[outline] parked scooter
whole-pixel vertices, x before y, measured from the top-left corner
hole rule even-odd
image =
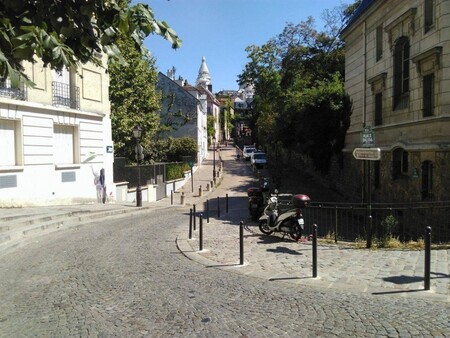
[[[297,241],[301,238],[304,228],[304,221],[302,211],[303,208],[307,207],[310,201],[309,196],[300,194],[292,196],[291,202],[289,204],[289,209],[284,212],[280,212],[280,207],[278,194],[277,194],[270,197],[268,203],[263,212],[263,214],[259,219],[259,228],[262,233],[269,235],[275,232],[282,232],[284,235],[288,234],[293,240]]]
[[[252,187],[247,190],[247,192],[249,199],[248,206],[250,215],[253,220],[257,221],[260,217],[265,207],[267,197],[270,193],[270,184],[268,178],[261,178],[259,187]]]
[[[262,213],[264,209],[264,201],[263,192],[261,188],[259,187],[252,187],[247,190],[248,198],[249,198],[248,203],[249,214],[254,221],[258,220]]]

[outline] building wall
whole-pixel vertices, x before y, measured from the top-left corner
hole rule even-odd
[[[42,63],[25,63],[26,72],[35,84],[36,88],[27,88],[27,100],[22,100],[0,95],[0,122],[8,128],[14,123],[14,130],[0,131],[0,143],[7,144],[3,149],[4,153],[15,157],[15,161],[5,161],[0,164],[0,207],[9,206],[61,204],[96,201],[96,191],[93,172],[98,172],[104,167],[108,194],[115,191],[113,180],[113,148],[110,115],[110,105],[108,95],[109,77],[102,68],[91,65],[83,65],[73,79],[71,87],[75,84],[79,89],[79,109],[54,105],[52,87],[53,75],[50,69],[42,67]],[[61,146],[61,137],[67,130],[69,134],[64,140],[68,141],[69,147]],[[14,132],[15,142],[11,142],[10,132]]]
[[[158,77],[158,83],[157,88],[162,92],[162,98],[161,119],[162,123],[167,123],[173,125],[173,129],[167,132],[167,136],[176,137],[190,137],[196,140],[198,148],[198,163],[201,163],[207,155],[206,132],[206,98],[201,95],[194,87],[180,85],[175,81],[159,72]],[[176,117],[180,112],[183,117]]]
[[[448,153],[450,149],[450,63],[450,2],[445,0],[434,0],[435,21],[433,26],[429,31],[425,31],[424,0],[403,1],[397,0],[387,1],[376,1],[352,24],[345,29],[342,36],[346,44],[346,89],[353,101],[353,112],[346,140],[344,167],[339,175],[342,184],[350,187],[357,195],[361,188],[362,177],[365,173],[364,166],[352,157],[351,153],[355,147],[360,147],[360,134],[364,126],[372,127],[375,137],[375,147],[381,148],[382,156],[378,170],[372,170],[372,180],[374,187],[374,196],[382,200],[403,201],[407,200],[416,201],[424,199],[422,195],[424,174],[422,166],[427,161],[432,165],[432,194],[425,199],[437,199],[441,200],[450,198],[448,171]],[[394,47],[400,37],[407,37],[409,41],[409,98],[408,105],[402,109],[394,107]],[[424,116],[423,111],[424,106],[423,79],[426,74],[434,74],[434,98],[435,106],[432,116]],[[395,157],[394,153],[397,149],[403,149],[408,155],[408,169],[399,176],[394,178]],[[375,108],[375,96],[379,92],[382,96],[382,123],[376,123]],[[377,27],[382,27],[382,56],[378,61],[376,55]],[[355,172],[359,173],[360,179],[356,180],[352,176]],[[381,185],[374,186],[378,178]],[[373,167],[379,165],[372,163]]]

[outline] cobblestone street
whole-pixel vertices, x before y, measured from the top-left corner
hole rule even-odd
[[[356,337],[386,336],[391,337],[426,336],[440,337],[449,336],[449,309],[446,303],[421,299],[371,295],[364,293],[320,288],[283,282],[274,282],[207,267],[187,259],[177,250],[174,239],[186,222],[185,208],[168,208],[120,217],[39,237],[25,249],[0,257],[0,295],[2,302],[0,309],[0,337],[105,337],[109,336],[124,337],[270,337],[278,336],[291,337]]]

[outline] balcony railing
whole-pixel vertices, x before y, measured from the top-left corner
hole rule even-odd
[[[23,82],[20,82],[19,86],[15,88],[12,87],[10,79],[6,79],[5,81],[0,81],[0,96],[6,97],[18,100],[23,100],[23,101],[27,100],[27,93],[26,88]]]
[[[52,83],[53,105],[54,106],[64,107],[68,107],[74,109],[80,109],[80,104],[79,87],[72,86],[68,84],[54,81]]]

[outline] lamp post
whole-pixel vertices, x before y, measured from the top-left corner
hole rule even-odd
[[[213,143],[213,179],[215,185],[216,177],[215,160],[216,144],[216,138],[214,135],[212,139]]]
[[[136,190],[136,206],[141,208],[142,204],[142,191],[140,183],[141,178],[140,171],[140,163],[142,152],[142,150],[140,144],[140,139],[142,134],[142,130],[140,126],[138,125],[133,128],[133,135],[136,141],[136,147],[135,149],[137,162],[138,174],[138,180]]]

